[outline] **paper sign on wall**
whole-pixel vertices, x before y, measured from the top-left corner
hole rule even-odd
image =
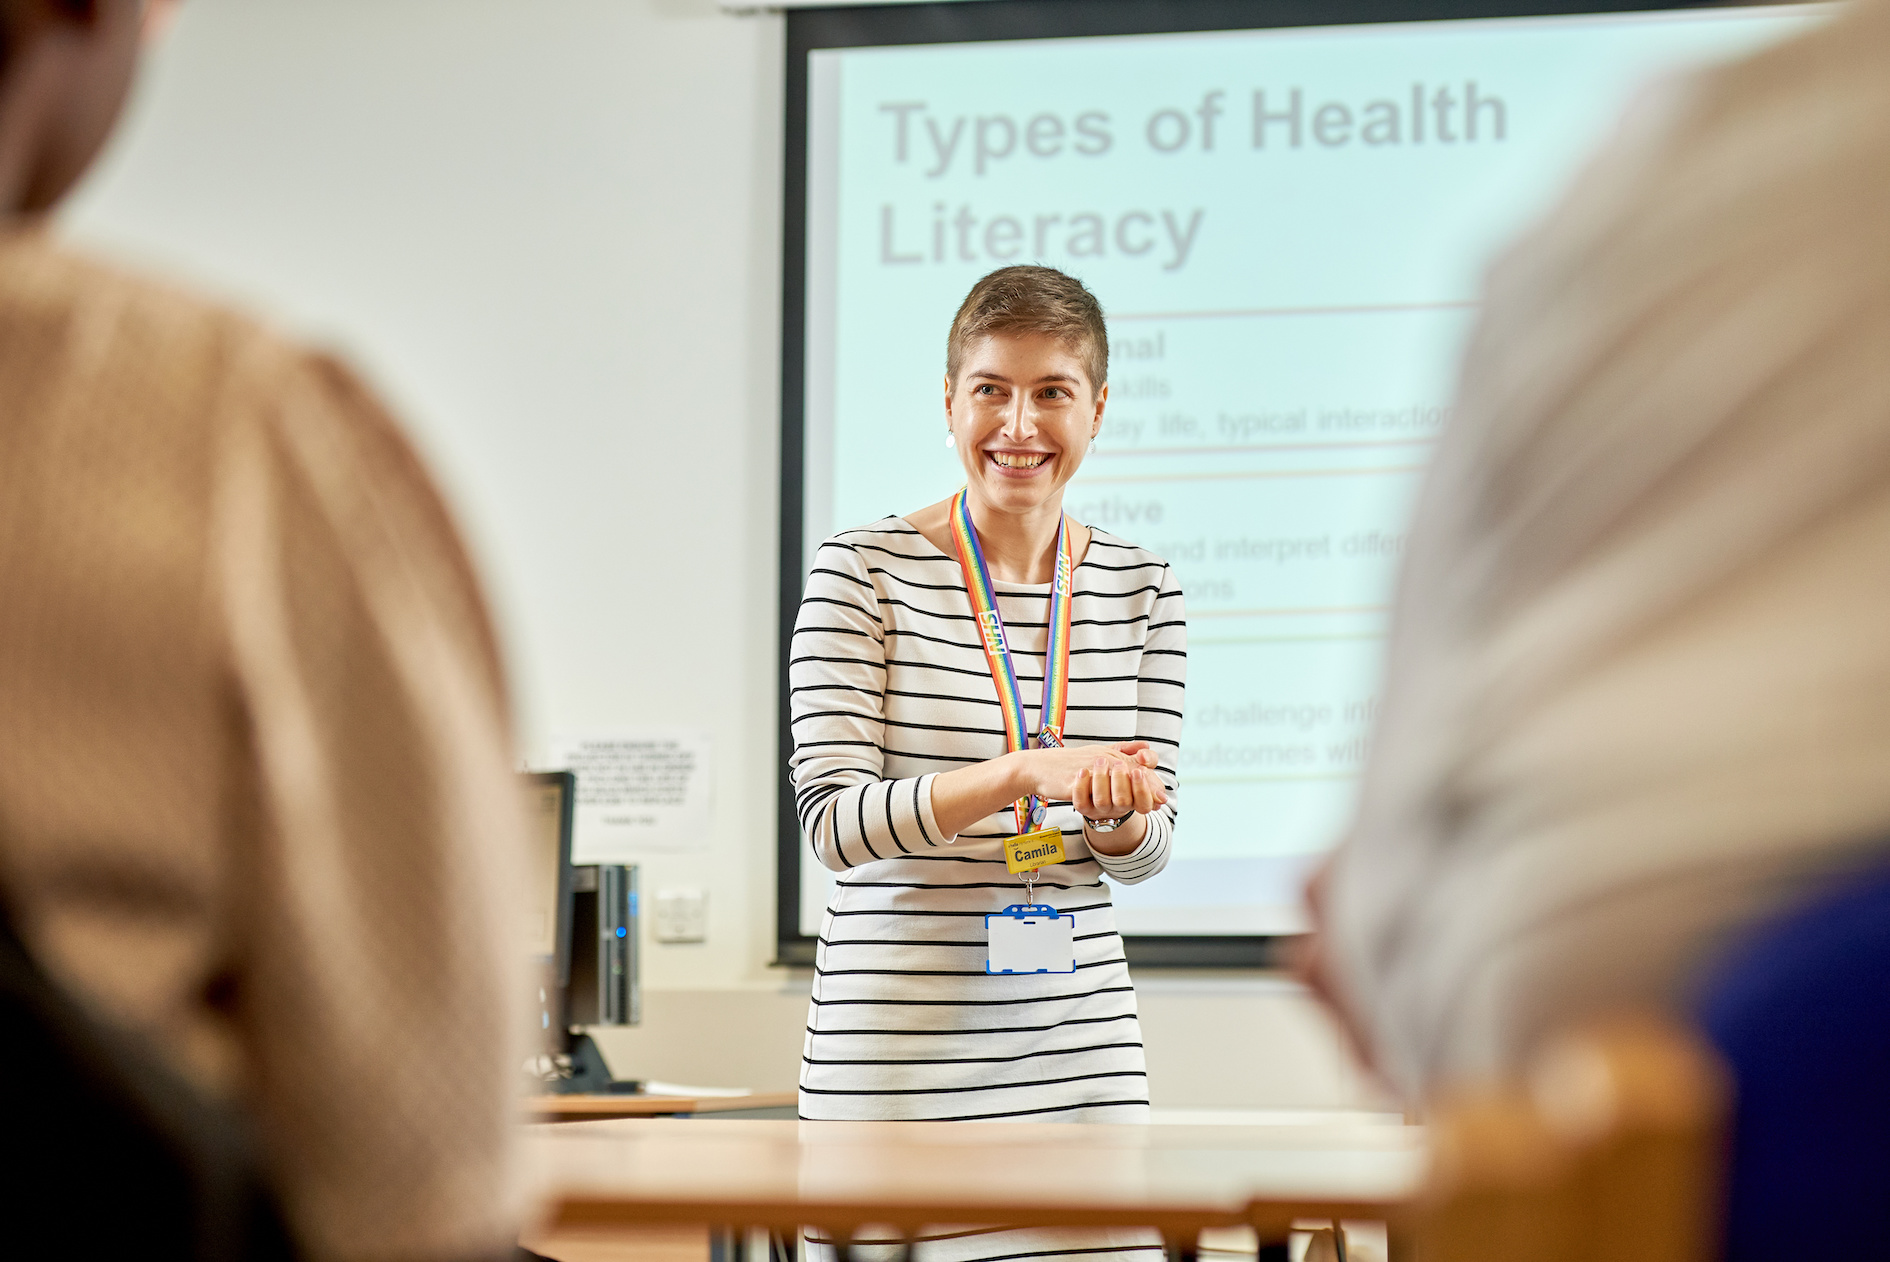
[[[627,862],[644,853],[706,849],[711,821],[709,788],[713,740],[704,732],[673,730],[650,730],[554,738],[550,751],[552,767],[569,769],[576,774],[577,793],[572,860],[578,864]]]

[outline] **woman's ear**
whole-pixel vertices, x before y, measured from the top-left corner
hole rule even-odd
[[[953,396],[953,382],[948,374],[944,379],[944,402],[946,415],[949,423],[952,418]]]

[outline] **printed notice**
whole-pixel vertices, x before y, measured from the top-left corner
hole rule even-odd
[[[577,793],[572,862],[580,864],[627,862],[649,852],[677,852],[707,847],[711,819],[709,791],[713,743],[707,733],[680,730],[653,730],[554,738],[550,752],[552,767],[571,770],[576,776]]]

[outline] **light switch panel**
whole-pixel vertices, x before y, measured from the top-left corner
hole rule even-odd
[[[706,891],[699,889],[661,889],[656,892],[654,903],[654,938],[661,943],[685,943],[705,941],[707,928]]]

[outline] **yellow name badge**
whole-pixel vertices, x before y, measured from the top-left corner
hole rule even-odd
[[[1066,858],[1060,828],[1046,827],[1032,832],[1008,838],[1004,842],[1007,869],[1014,874],[1061,862]]]

